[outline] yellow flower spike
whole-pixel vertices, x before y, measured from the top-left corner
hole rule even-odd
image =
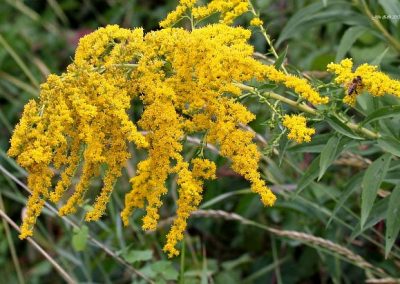
[[[170,12],[164,20],[160,22],[160,27],[166,28],[167,27],[171,26],[180,20],[184,15],[186,11],[194,6],[197,1],[198,0],[180,0],[178,5],[174,11]]]
[[[195,20],[200,20],[205,18],[211,15],[216,13],[220,13],[220,22],[230,26],[236,18],[250,10],[249,9],[249,4],[248,0],[213,0],[205,6],[194,7],[192,10],[192,14]]]
[[[255,26],[261,26],[263,25],[263,21],[258,17],[254,17],[250,22],[250,25]]]
[[[297,143],[310,142],[311,140],[311,136],[315,134],[315,129],[306,127],[306,119],[304,116],[300,115],[285,115],[284,117],[283,124],[285,127],[289,129],[289,131],[288,138],[297,142]]]
[[[129,225],[129,217],[133,212],[134,208],[144,208],[145,199],[148,194],[150,185],[147,181],[149,180],[151,176],[150,159],[148,159],[140,162],[139,161],[137,175],[130,180],[130,182],[132,185],[132,190],[126,194],[125,199],[125,207],[121,213],[121,217],[125,226]]]
[[[205,179],[215,176],[215,165],[209,161],[198,159],[193,160],[195,169],[192,173],[189,169],[189,164],[181,159],[178,163],[175,168],[178,176],[177,183],[179,187],[178,190],[179,197],[177,203],[177,208],[176,217],[173,222],[171,229],[167,236],[167,240],[163,250],[168,253],[169,258],[179,255],[179,251],[175,247],[177,243],[183,239],[183,234],[186,228],[187,220],[191,213],[197,209],[202,199],[203,181],[200,177]]]
[[[214,162],[207,159],[196,158],[191,161],[191,162],[193,166],[192,173],[193,177],[197,179],[199,178],[206,179],[215,179],[216,177],[215,172],[216,174],[216,166]]]
[[[373,65],[365,64],[360,65],[353,73],[352,70],[353,64],[351,59],[343,59],[339,64],[332,63],[328,64],[327,69],[336,75],[335,82],[344,85],[346,94],[344,98],[344,102],[354,107],[356,101],[356,97],[360,94],[362,90],[365,90],[374,96],[379,97],[388,94],[394,95],[400,98],[400,81],[398,80],[392,79],[387,75],[382,72],[378,71],[378,67]],[[354,80],[359,77],[359,80]]]
[[[293,75],[288,75],[278,70],[273,66],[265,66],[261,72],[270,80],[275,82],[284,84],[286,87],[291,88],[303,98],[307,100],[311,103],[316,105],[328,103],[329,99],[328,97],[321,97],[319,93],[311,87],[306,79],[297,77]]]

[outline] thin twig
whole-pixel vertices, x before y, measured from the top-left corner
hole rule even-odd
[[[267,91],[269,92],[261,92],[266,97],[278,100],[297,109],[315,116],[319,114],[317,110],[303,103],[297,102],[273,92]],[[372,131],[366,128],[362,127],[358,124],[349,121],[345,121],[342,117],[336,116],[341,122],[354,131],[359,133],[370,139],[377,139],[381,137],[381,134]],[[235,83],[235,85],[242,89],[250,92],[257,93],[257,89],[256,88],[239,83]]]
[[[226,220],[231,220],[238,221],[244,224],[249,225],[255,226],[265,230],[275,235],[288,238],[297,240],[313,245],[324,248],[328,250],[333,253],[337,254],[343,257],[347,260],[364,269],[369,270],[377,275],[390,279],[395,280],[395,279],[388,277],[387,273],[380,268],[376,267],[367,261],[359,255],[346,248],[331,241],[305,233],[296,231],[288,230],[283,230],[272,228],[262,224],[260,224],[245,218],[235,213],[230,213],[225,211],[219,210],[197,210],[191,214],[196,217],[205,217],[222,218]]]
[[[33,245],[38,251],[40,253],[50,262],[59,273],[62,278],[68,283],[77,283],[77,281],[72,278],[52,257],[38,244],[31,237],[27,237],[27,241]],[[16,231],[20,232],[20,230],[18,226],[4,211],[0,209],[0,214],[5,221],[13,227]]]
[[[6,220],[3,217],[3,222],[7,240],[9,244],[11,256],[16,270],[18,281],[20,284],[24,284],[25,282],[21,268],[18,259],[16,251],[11,235],[10,229],[8,224]],[[6,211],[5,210],[3,199],[1,193],[0,194],[0,210]]]
[[[110,249],[95,238],[89,234],[88,236],[88,240],[101,249],[107,254],[112,257],[132,272],[142,278],[149,283],[155,283],[141,272],[136,269]],[[0,164],[0,171],[7,176],[24,189],[31,194],[30,190],[24,183],[19,180],[9,172]],[[69,225],[74,228],[80,228],[77,224],[65,216],[60,217]],[[58,215],[58,210],[52,206],[46,201],[45,205],[50,211]]]

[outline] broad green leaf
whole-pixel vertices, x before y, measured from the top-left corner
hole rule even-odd
[[[361,228],[363,228],[368,217],[377,195],[378,190],[387,172],[392,155],[390,154],[384,154],[372,163],[365,172],[362,183],[361,208]]]
[[[89,230],[87,226],[83,225],[82,227],[78,228],[74,228],[73,232],[72,243],[73,248],[77,251],[81,251],[85,250],[87,243]]]
[[[226,270],[233,270],[237,267],[243,264],[248,263],[252,261],[252,258],[247,254],[245,254],[240,257],[234,260],[228,261],[223,262],[222,265],[223,269]]]
[[[400,230],[400,184],[398,184],[391,193],[389,203],[387,214],[386,230],[385,239],[385,257],[387,258],[388,254],[389,254],[394,243]]]
[[[400,157],[400,141],[397,139],[393,137],[389,136],[383,136],[377,140],[379,146],[386,152],[388,152],[396,156]]]
[[[354,133],[347,125],[342,122],[337,118],[332,116],[333,117],[329,117],[327,120],[330,126],[338,132],[348,137],[355,139],[363,139],[363,138]]]
[[[279,144],[279,148],[278,146],[279,154],[279,165],[280,167],[285,156],[287,148],[289,144],[289,139],[288,141],[287,135],[285,135],[280,139]]]
[[[305,188],[315,180],[318,176],[319,171],[320,155],[316,158],[315,158],[301,178],[298,184],[297,189],[297,194],[298,194]]]
[[[385,219],[387,215],[387,210],[389,201],[389,197],[385,197],[385,198],[380,200],[374,204],[368,217],[363,227],[361,227],[361,220],[358,222],[350,237],[351,240],[353,240],[365,231],[370,228],[377,224],[379,222]]]
[[[328,228],[330,224],[340,209],[353,192],[357,190],[361,185],[362,177],[362,173],[360,173],[355,176],[347,183],[344,191],[340,198],[336,204],[334,209],[326,225],[326,228]]]
[[[262,85],[257,87],[258,90],[267,90],[277,88],[277,85],[272,83],[264,83],[266,84],[262,84]]]
[[[151,259],[153,254],[152,250],[130,250],[128,251],[122,255],[125,260],[130,263],[140,262],[141,261],[147,261]]]
[[[328,141],[321,153],[319,167],[320,165],[319,170],[318,181],[321,179],[327,169],[332,163],[335,159],[337,155],[339,143],[340,141],[340,137],[334,136],[332,136]]]
[[[387,118],[400,117],[400,106],[398,105],[394,105],[396,106],[386,106],[379,109],[373,112],[369,115],[366,118],[361,124],[361,125],[365,125],[374,121],[383,119]]]
[[[294,14],[287,23],[281,32],[276,44],[277,46],[283,41],[292,36],[296,31],[296,27],[297,27],[306,21],[307,21],[310,16],[311,15],[316,13],[322,9],[324,8],[324,7],[323,3],[314,3],[310,5],[301,9]]]
[[[281,32],[276,44],[277,47],[284,41],[294,36],[301,34],[299,30],[303,31],[308,28],[330,22],[341,22],[346,23],[349,25],[367,25],[368,23],[366,18],[359,14],[353,12],[351,8],[351,3],[344,1],[329,1],[327,6],[325,8],[323,3],[319,2],[311,4],[301,9],[292,16]]]
[[[345,55],[350,49],[358,38],[366,31],[366,28],[362,26],[354,26],[356,27],[351,27],[347,29],[345,33],[343,35],[338,48],[335,60],[337,62],[343,59]]]
[[[157,261],[152,264],[151,267],[153,271],[158,273],[159,274],[166,280],[172,281],[173,280],[177,280],[178,278],[179,273],[177,271],[173,266],[172,262],[168,261]]]
[[[400,15],[400,2],[397,0],[378,0],[379,4],[383,7],[384,10],[387,15],[396,15],[396,16]],[[396,25],[398,23],[399,19],[397,18],[391,18],[392,23]]]
[[[331,136],[333,134],[323,134],[313,137],[313,139],[308,143],[303,143],[297,144],[286,149],[290,152],[295,152],[316,153],[321,153],[324,148],[327,142]]]
[[[274,65],[276,69],[280,69],[286,57],[288,49],[288,46],[286,46],[285,50],[278,56],[277,60],[276,60]]]
[[[384,51],[379,54],[374,60],[369,63],[372,65],[380,66],[378,65],[380,65],[382,60],[385,56],[389,50],[389,47],[387,47]]]

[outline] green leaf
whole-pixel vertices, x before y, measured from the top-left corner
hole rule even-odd
[[[330,126],[338,132],[348,137],[355,139],[364,139],[356,134],[346,125],[337,118],[332,116],[333,117],[329,117],[327,120]]]
[[[337,213],[346,201],[351,195],[352,193],[360,187],[362,178],[362,174],[360,173],[358,174],[352,178],[350,180],[346,185],[346,187],[340,198],[336,204],[334,209],[326,225],[327,229],[334,218]]]
[[[369,215],[365,224],[362,228],[361,225],[361,220],[357,224],[350,237],[351,240],[353,240],[365,231],[370,228],[371,228],[379,222],[385,219],[387,215],[387,210],[389,201],[389,197],[384,197],[386,198],[380,200],[374,204]]]
[[[370,62],[371,65],[374,65],[379,66],[380,65],[382,60],[385,56],[388,51],[389,51],[389,47],[388,47],[378,55],[375,59]]]
[[[326,145],[322,151],[321,154],[319,166],[319,170],[318,181],[320,180],[329,166],[330,166],[337,156],[338,148],[340,140],[340,137],[334,136],[332,136],[328,141]]]
[[[362,16],[352,11],[350,2],[345,1],[329,1],[327,6],[320,2],[311,4],[301,9],[294,14],[287,23],[281,32],[276,44],[277,47],[284,41],[295,36],[298,36],[305,29],[318,25],[334,21],[337,22],[343,22],[352,25],[367,25],[367,20]]]
[[[386,229],[385,240],[385,257],[387,258],[395,241],[400,230],[400,184],[398,184],[391,193],[389,203],[387,215]]]
[[[396,15],[396,16],[400,15],[400,4],[398,0],[378,0],[379,4],[383,7],[384,10],[387,15]],[[390,19],[395,26],[398,22],[398,18],[394,18]]]
[[[318,176],[319,171],[320,155],[316,158],[315,158],[307,170],[303,175],[300,180],[297,187],[297,194],[298,194],[305,188],[315,180]]]
[[[372,163],[365,172],[361,186],[362,187],[361,202],[361,228],[363,228],[376,198],[377,193],[380,186],[387,172],[392,155],[390,154],[384,154]]]
[[[258,90],[270,90],[278,87],[276,86],[278,85],[271,83],[264,83],[266,84],[262,84],[262,85],[257,87]]]
[[[141,261],[146,261],[152,259],[153,251],[151,250],[130,250],[128,251],[122,255],[125,260],[130,263],[140,262]]]
[[[343,59],[345,55],[350,49],[358,38],[366,31],[366,28],[362,26],[354,26],[356,27],[351,27],[347,29],[345,33],[343,35],[338,48],[335,60],[337,62]]]
[[[173,280],[177,280],[178,278],[179,273],[178,272],[173,266],[172,262],[168,261],[156,261],[158,262],[154,262],[151,266],[151,269],[159,274],[166,280],[172,281]]]
[[[400,106],[398,105],[394,105],[396,106],[389,106],[383,107],[373,112],[369,115],[366,118],[361,124],[361,125],[365,125],[374,121],[383,119],[387,118],[400,117]]]
[[[87,243],[89,230],[87,226],[83,225],[82,227],[78,228],[74,228],[73,232],[72,243],[73,248],[77,251],[81,251],[85,250]]]
[[[328,139],[330,138],[332,134],[321,134],[314,137],[313,138],[310,143],[304,143],[296,144],[292,146],[287,149],[289,152],[294,152],[315,153],[321,153],[324,148]]]
[[[307,21],[310,16],[311,15],[316,13],[322,9],[324,8],[324,7],[323,3],[315,3],[301,9],[294,14],[287,23],[281,32],[276,44],[277,46],[283,41],[292,36],[296,31],[296,27],[297,27],[306,21]]]
[[[222,264],[222,268],[225,270],[233,270],[239,266],[243,264],[248,263],[252,261],[252,258],[247,254],[245,254],[241,256],[241,257],[234,260],[228,261],[223,262]]]
[[[289,139],[288,141],[287,135],[282,135],[284,136],[280,139],[279,144],[278,151],[279,149],[279,165],[280,167],[282,163],[286,153],[287,148],[289,144]]]
[[[280,69],[286,57],[288,49],[288,46],[286,46],[285,50],[278,56],[277,60],[276,60],[274,65],[276,69]]]
[[[388,152],[396,156],[400,157],[400,141],[397,139],[391,136],[383,136],[377,140],[379,146],[386,152]]]

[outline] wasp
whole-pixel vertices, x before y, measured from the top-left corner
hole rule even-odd
[[[349,96],[353,94],[353,93],[358,94],[357,89],[357,88],[362,86],[362,80],[361,76],[356,76],[349,85],[348,90],[348,94]]]

